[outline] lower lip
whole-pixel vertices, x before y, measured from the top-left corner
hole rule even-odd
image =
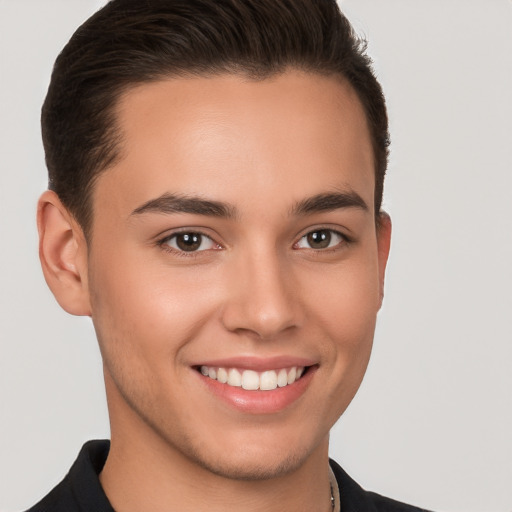
[[[290,406],[302,396],[311,382],[317,367],[308,367],[308,371],[298,380],[293,383],[283,387],[272,390],[246,390],[240,387],[229,386],[196,372],[210,391],[223,401],[232,407],[244,413],[257,414],[267,414],[276,413],[285,409]]]

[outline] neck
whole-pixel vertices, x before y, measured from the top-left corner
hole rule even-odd
[[[187,512],[202,510],[207,503],[209,512],[223,512],[235,509],[250,512],[262,511],[269,512],[281,512],[286,503],[286,510],[307,510],[313,512],[327,512],[331,510],[328,459],[325,449],[313,454],[296,470],[272,479],[247,481],[231,479],[216,475],[173,453],[150,446],[143,447],[127,444],[112,435],[111,450],[104,468],[100,476],[100,480],[109,500],[117,512],[133,512],[143,510],[151,510],[155,512]]]
[[[101,484],[114,509],[119,512],[132,512],[149,509],[155,512],[190,512],[204,509],[206,504],[210,512],[225,512],[231,510],[275,512],[285,510],[307,510],[313,512],[331,512],[328,457],[328,437],[308,455],[302,463],[292,470],[269,479],[239,480],[215,474],[195,462],[167,442],[138,417],[124,418],[120,421],[111,423],[111,449],[100,477]]]

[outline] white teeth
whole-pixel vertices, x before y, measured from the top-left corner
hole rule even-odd
[[[228,375],[227,371],[223,368],[219,368],[217,372],[217,380],[222,383],[227,383],[228,381]]]
[[[255,390],[259,389],[260,383],[260,379],[258,373],[254,371],[250,370],[245,370],[242,374],[242,388],[248,390]]]
[[[260,390],[272,390],[277,388],[277,373],[273,370],[269,370],[271,371],[266,371],[261,374],[260,379]]]
[[[221,383],[236,387],[241,387],[246,390],[272,390],[292,384],[302,376],[304,372],[304,367],[292,367],[275,370],[267,370],[262,372],[258,372],[251,370],[239,370],[235,368],[211,367],[202,365],[200,369],[201,374]]]
[[[296,367],[292,367],[288,374],[287,382],[288,384],[292,384],[296,379],[296,374],[297,372]]]
[[[288,378],[287,373],[285,369],[281,369],[278,374],[277,377],[277,384],[279,387],[283,387],[287,385],[288,383]]]
[[[240,387],[242,384],[242,377],[239,371],[238,370],[233,368],[229,370],[228,375],[228,379],[227,384],[231,385],[229,386]]]

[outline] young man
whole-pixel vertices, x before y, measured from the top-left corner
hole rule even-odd
[[[381,304],[391,228],[389,217],[380,210],[388,146],[387,120],[384,98],[361,45],[333,0],[113,0],[78,29],[57,60],[41,118],[49,176],[49,189],[39,201],[40,256],[45,277],[58,302],[68,313],[92,317],[102,354],[111,426],[111,441],[86,443],[66,479],[31,511],[227,511],[411,511],[420,510],[362,490],[328,455],[329,430],[349,404],[361,383],[370,355],[377,312]]]

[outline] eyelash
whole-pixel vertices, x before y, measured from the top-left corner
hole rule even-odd
[[[332,228],[320,226],[312,230],[310,230],[300,237],[298,241],[294,245],[294,249],[302,240],[307,239],[307,237],[316,233],[325,232],[329,233],[329,244],[331,241],[331,237],[334,235],[340,239],[333,247],[317,248],[309,247],[309,249],[318,253],[333,252],[339,250],[341,245],[342,246],[346,245],[352,242],[351,238],[339,231]],[[297,247],[297,251],[301,248]]]
[[[211,250],[219,250],[223,247],[212,239],[213,238],[199,230],[184,230],[170,234],[159,240],[156,244],[164,250],[180,257],[190,258],[191,257],[198,257],[198,254],[204,252]],[[211,249],[208,249],[189,251],[182,250],[169,246],[169,242],[180,235],[198,235],[203,238],[202,242],[206,239],[210,240],[216,247]],[[339,250],[341,245],[345,245],[351,243],[352,241],[348,236],[334,229],[327,227],[319,227],[304,233],[293,245],[294,250],[300,250],[301,248],[297,247],[300,242],[313,234],[321,232],[326,232],[330,233],[330,236],[334,235],[342,239],[332,247],[328,247],[316,249],[312,247],[305,248],[319,253],[332,252]]]
[[[208,250],[218,250],[223,247],[212,239],[212,237],[204,233],[199,230],[191,230],[184,230],[176,232],[166,236],[158,241],[157,245],[162,248],[162,249],[179,257],[183,257],[188,258],[193,257],[197,257],[199,253],[205,252]],[[181,250],[178,248],[174,248],[168,245],[171,240],[176,238],[181,235],[199,235],[203,239],[201,243],[206,239],[210,240],[213,244],[217,246],[216,248],[208,249],[204,249],[200,251],[189,251]]]

